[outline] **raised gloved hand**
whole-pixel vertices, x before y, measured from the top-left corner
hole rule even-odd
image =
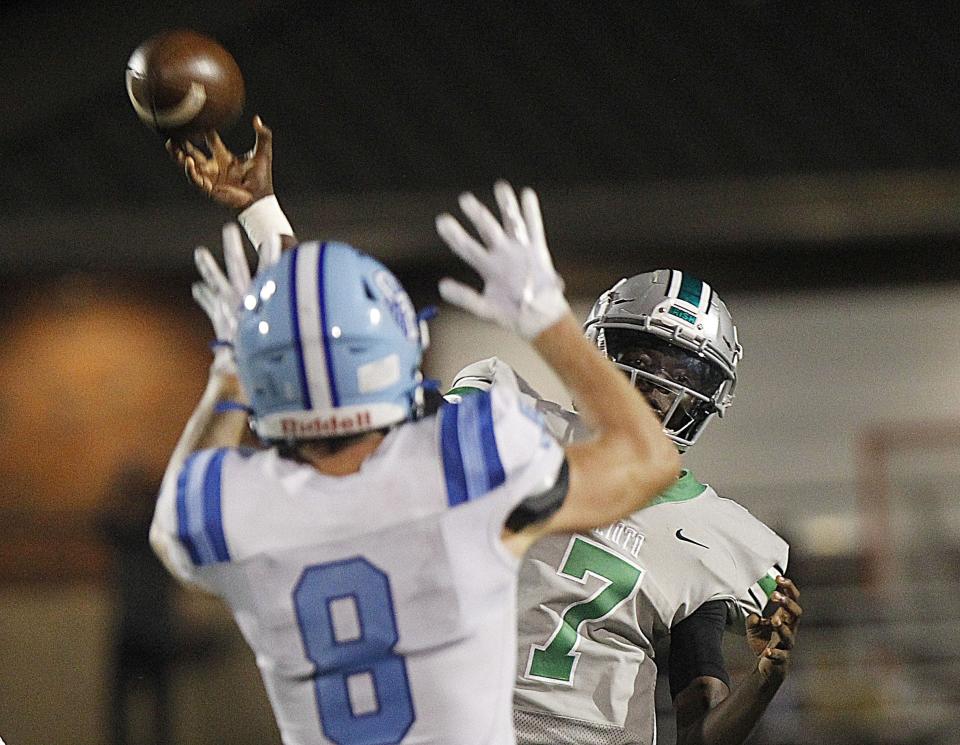
[[[546,242],[538,200],[535,192],[527,187],[521,192],[522,208],[511,186],[506,181],[498,181],[493,188],[501,215],[502,225],[472,193],[461,194],[459,206],[472,223],[481,239],[482,244],[470,235],[452,215],[445,213],[436,218],[437,231],[446,244],[482,277],[484,284],[482,293],[450,278],[443,278],[439,285],[440,294],[446,301],[459,306],[479,317],[494,321],[518,333],[526,339],[532,339],[570,311],[563,293],[563,281],[554,268]]]
[[[195,263],[203,280],[192,284],[192,295],[210,319],[215,333],[213,373],[235,375],[237,371],[233,345],[237,327],[237,319],[243,296],[251,282],[251,274],[244,251],[242,238],[238,225],[229,222],[222,229],[222,240],[226,275],[209,250],[201,246],[196,249],[194,255]],[[278,261],[280,254],[280,240],[278,236],[259,246],[258,272]]]

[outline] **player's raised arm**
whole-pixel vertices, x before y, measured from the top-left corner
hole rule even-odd
[[[228,149],[216,131],[206,134],[206,142],[210,152],[209,156],[188,140],[167,140],[166,147],[171,156],[183,170],[188,180],[212,200],[238,213],[236,218],[246,232],[252,244],[258,247],[265,243],[271,235],[280,234],[282,248],[289,248],[296,244],[295,234],[276,198],[273,182],[273,131],[257,116],[252,120],[256,138],[254,148],[239,157]]]
[[[562,280],[556,272],[547,246],[536,193],[527,188],[521,193],[522,207],[510,185],[500,180],[494,188],[502,223],[469,192],[460,197],[460,206],[481,238],[478,242],[449,213],[437,217],[437,231],[450,248],[479,273],[484,282],[482,293],[448,278],[441,281],[439,290],[444,299],[488,320],[494,321],[526,338],[572,392],[579,409],[595,433],[593,439],[566,447],[566,491],[562,506],[547,519],[529,524],[506,538],[512,550],[520,553],[541,534],[587,529],[609,523],[644,506],[675,480],[681,464],[675,447],[663,433],[661,423],[625,377],[586,341],[564,298]]]
[[[215,336],[212,346],[214,356],[206,388],[185,427],[167,465],[164,482],[150,534],[151,546],[177,576],[181,576],[171,559],[171,550],[166,539],[172,531],[161,529],[161,524],[171,519],[173,505],[168,503],[171,493],[170,484],[175,484],[188,457],[194,452],[202,449],[238,446],[247,427],[246,398],[239,381],[234,353],[234,341],[237,325],[237,315],[243,295],[252,280],[238,227],[232,223],[224,226],[222,234],[226,274],[205,247],[198,247],[193,257],[202,279],[192,285],[192,296],[210,318]],[[276,263],[280,253],[278,237],[274,236],[259,248],[259,270]]]

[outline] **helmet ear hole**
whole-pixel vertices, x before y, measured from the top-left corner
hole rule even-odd
[[[369,283],[365,279],[363,283],[364,292],[367,298],[372,301],[376,301],[376,297]]]

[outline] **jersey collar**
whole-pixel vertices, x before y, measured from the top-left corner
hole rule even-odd
[[[689,470],[683,469],[678,479],[665,491],[654,500],[650,506],[652,506],[664,503],[686,501],[694,498],[703,493],[707,489],[706,485],[699,483]]]

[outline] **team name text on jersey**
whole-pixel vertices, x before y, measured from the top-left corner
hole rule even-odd
[[[640,533],[634,528],[620,521],[605,527],[592,529],[592,533],[599,538],[604,538],[623,548],[627,553],[636,558],[645,539],[644,535]]]

